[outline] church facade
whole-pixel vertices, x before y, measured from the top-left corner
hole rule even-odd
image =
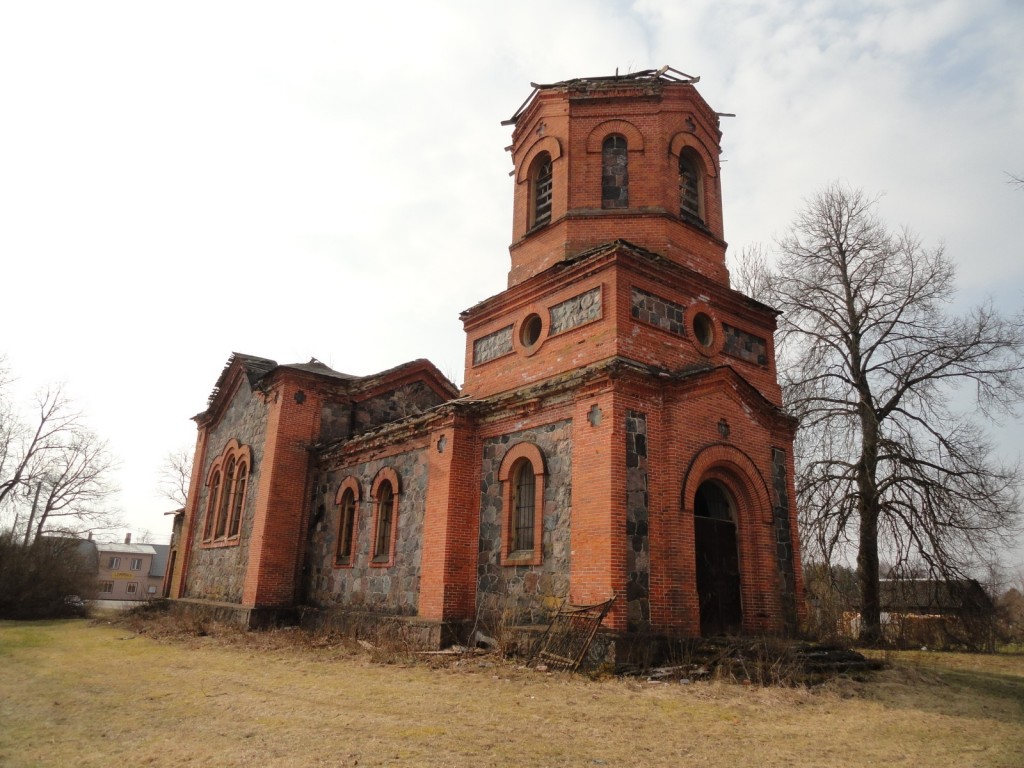
[[[364,378],[340,373],[315,360],[293,366],[245,354],[232,355],[197,423],[198,434],[188,503],[176,526],[166,590],[173,599],[237,614],[252,625],[298,610],[344,623],[353,617],[418,625],[432,645],[472,623],[537,623],[561,603],[590,604],[616,598],[603,624],[611,632],[693,637],[729,633],[794,632],[802,615],[802,582],[793,493],[793,420],[783,412],[774,356],[775,311],[729,288],[722,214],[719,117],[697,92],[695,79],[665,67],[622,76],[577,79],[539,86],[510,120],[515,184],[511,265],[506,289],[461,313],[466,335],[465,377],[461,392],[425,359]]]

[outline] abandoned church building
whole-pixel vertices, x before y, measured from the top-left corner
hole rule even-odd
[[[461,391],[425,359],[369,376],[349,376],[318,362],[285,364],[241,353],[231,356],[197,422],[198,434],[187,507],[177,518],[166,591],[173,599],[259,626],[291,615],[343,627],[356,622],[413,627],[422,645],[441,646],[477,622],[535,624],[564,602],[583,606],[616,598],[602,625],[611,636],[787,633],[795,629],[804,610],[793,482],[794,420],[783,412],[773,348],[776,311],[730,288],[725,256],[718,116],[695,89],[696,79],[669,68],[539,85],[511,119],[514,219],[507,288],[461,313],[466,336],[464,384]]]

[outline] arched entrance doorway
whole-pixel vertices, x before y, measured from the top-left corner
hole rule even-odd
[[[701,635],[706,636],[739,632],[742,625],[742,614],[735,511],[735,505],[726,489],[718,481],[706,480],[697,489],[694,504],[694,527],[696,574],[696,585],[699,598]]]

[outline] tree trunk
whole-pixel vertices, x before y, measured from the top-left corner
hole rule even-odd
[[[860,640],[867,645],[878,645],[882,641],[880,615],[878,540],[878,518],[877,509],[871,511],[866,504],[860,516],[859,547],[857,562],[857,576],[860,590],[861,606]]]

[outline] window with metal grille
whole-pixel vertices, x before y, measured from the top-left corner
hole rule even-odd
[[[352,555],[356,505],[355,495],[352,489],[346,489],[342,496],[340,506],[340,523],[336,556],[336,562],[340,564],[350,564]]]
[[[108,594],[113,592],[113,581],[101,581],[100,584],[100,592],[103,594]]]
[[[703,222],[703,217],[701,211],[701,177],[696,159],[691,156],[692,150],[685,150],[680,154],[679,161],[680,213],[681,217]]]
[[[533,468],[530,462],[524,459],[515,467],[513,475],[513,492],[514,524],[512,550],[517,551],[532,550],[534,546],[535,508],[535,477]]]
[[[626,140],[622,135],[612,134],[605,139],[602,146],[602,208],[606,209],[625,208],[629,207],[628,184],[628,157]]]
[[[379,488],[377,498],[377,517],[376,536],[374,550],[374,560],[380,562],[390,560],[390,550],[394,511],[394,493],[390,482],[384,481]]]
[[[138,591],[138,582],[130,582],[127,584],[126,593],[129,594],[136,594]]]
[[[531,227],[536,227],[550,222],[551,218],[552,196],[552,162],[549,154],[543,152],[534,162],[531,176],[532,216]]]

